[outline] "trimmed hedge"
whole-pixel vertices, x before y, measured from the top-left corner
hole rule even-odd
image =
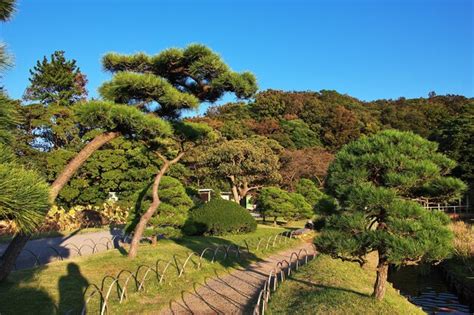
[[[183,228],[183,232],[188,235],[222,235],[231,233],[235,234],[240,233],[248,233],[256,230],[257,224],[255,220],[248,211],[236,203],[231,201],[224,200],[220,198],[216,198],[207,203],[200,206],[192,210],[188,219]]]

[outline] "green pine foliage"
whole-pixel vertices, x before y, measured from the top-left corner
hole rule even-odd
[[[48,198],[48,186],[42,177],[35,171],[26,169],[17,163],[15,155],[9,147],[2,143],[2,139],[0,139],[0,220],[10,220],[14,222],[18,231],[27,233],[34,231],[42,222],[49,207]],[[0,120],[6,120],[9,116],[3,116],[0,111]]]
[[[311,205],[307,201],[304,196],[298,193],[289,193],[277,187],[265,187],[261,189],[257,198],[257,208],[263,217],[274,217],[274,223],[279,216],[287,220],[295,220],[312,217],[313,213]]]
[[[220,198],[216,198],[207,203],[204,204],[191,211],[189,218],[182,230],[188,235],[222,235],[229,234],[248,233],[256,230],[257,224],[255,220],[248,211],[236,203],[231,201],[224,200]]]
[[[340,207],[334,209],[335,213],[327,219],[321,236],[316,239],[318,250],[337,258],[365,263],[365,256],[372,251],[378,251],[380,266],[412,262],[441,260],[450,254],[452,243],[452,235],[447,226],[449,219],[443,212],[427,210],[414,200],[424,198],[431,198],[435,200],[449,200],[459,196],[466,187],[460,180],[446,176],[456,164],[438,151],[436,143],[430,142],[410,132],[388,130],[369,137],[364,137],[343,147],[330,166],[326,184],[328,192],[339,201]]]
[[[8,98],[5,93],[0,91],[0,143],[12,143],[13,138],[12,130],[21,122],[21,118],[15,106],[15,102]]]
[[[69,106],[77,102],[86,98],[87,92],[85,87],[87,80],[78,67],[75,60],[66,60],[64,51],[55,51],[49,59],[45,56],[42,61],[37,61],[36,65],[30,72],[31,76],[29,80],[30,84],[25,93],[25,99],[31,101],[37,101],[44,105]]]
[[[0,1],[0,20],[4,22],[9,20],[15,11],[16,9],[16,0],[4,0]]]
[[[64,51],[55,51],[49,59],[45,56],[41,61],[39,60],[30,72],[29,85],[24,94],[24,100],[31,102],[22,109],[26,119],[23,125],[25,142],[32,145],[36,149],[45,152],[60,148],[78,149],[81,145],[81,132],[71,107],[78,102],[86,99],[87,95],[86,87],[87,81],[86,76],[81,72],[74,59],[70,60],[66,59]]]
[[[304,196],[304,197],[309,204],[313,207],[317,204],[320,199],[324,196],[324,193],[319,190],[315,183],[311,180],[304,178],[303,178],[297,183],[296,188],[296,192]]]
[[[255,94],[257,86],[255,77],[250,72],[237,73],[232,71],[223,61],[220,56],[203,45],[193,44],[183,49],[175,48],[168,49],[156,55],[152,56],[141,53],[133,55],[123,55],[115,53],[108,53],[103,57],[103,67],[114,74],[112,80],[102,85],[99,90],[102,96],[107,99],[115,102],[144,105],[148,111],[156,113],[159,117],[178,118],[182,110],[195,108],[202,102],[216,102],[225,92],[233,92],[239,98],[249,98]]]
[[[159,138],[172,135],[172,128],[169,123],[157,117],[143,113],[138,108],[130,106],[101,101],[91,101],[86,103],[80,103],[74,106],[75,115],[80,123],[82,123],[86,129],[98,130],[117,131],[129,138],[148,140],[152,141]]]
[[[290,201],[293,206],[292,220],[307,219],[312,217],[313,215],[313,209],[311,205],[307,201],[304,196],[298,193],[292,192],[289,193]]]

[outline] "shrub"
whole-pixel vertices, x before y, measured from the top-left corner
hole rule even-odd
[[[189,218],[183,228],[184,233],[188,235],[222,235],[230,233],[248,233],[256,230],[257,224],[255,220],[246,209],[234,202],[216,198],[207,203],[197,207],[191,211]]]

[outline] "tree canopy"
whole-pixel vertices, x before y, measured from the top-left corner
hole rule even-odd
[[[222,61],[221,57],[202,44],[193,44],[183,49],[175,48],[167,49],[156,55],[150,56],[142,53],[131,55],[125,55],[114,53],[107,53],[103,59],[103,65],[106,70],[115,74],[112,80],[102,85],[100,89],[101,95],[106,99],[121,103],[139,104],[145,107],[147,111],[153,112],[162,117],[177,118],[182,110],[196,108],[202,102],[213,102],[219,99],[225,92],[233,92],[239,98],[249,98],[257,91],[256,78],[249,72],[238,73],[234,72]]]
[[[251,191],[273,183],[277,183],[280,180],[278,154],[279,146],[271,141],[256,137],[245,140],[232,140],[223,142],[213,148],[207,149],[206,155],[202,158],[201,165],[206,168],[208,175],[225,179],[229,182],[235,201],[239,202],[244,197]]]

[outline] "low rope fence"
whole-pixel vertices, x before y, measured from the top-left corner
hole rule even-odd
[[[81,244],[69,243],[59,246],[45,246],[40,254],[29,249],[22,249],[21,253],[17,259],[14,266],[14,270],[22,269],[18,267],[19,259],[23,269],[24,268],[32,268],[40,266],[40,265],[55,261],[61,261],[68,258],[93,254],[104,251],[110,250],[115,248],[114,243],[123,237],[119,235],[115,235],[112,237],[103,237],[97,241],[89,238],[84,240]],[[29,261],[25,261],[25,254],[29,257]]]
[[[295,237],[294,231],[288,231],[278,234],[256,239],[256,242],[249,242],[244,239],[241,245],[232,244],[228,245],[220,245],[213,247],[207,247],[198,252],[191,252],[185,256],[174,254],[171,259],[167,260],[158,259],[153,265],[140,265],[133,271],[123,269],[118,272],[116,276],[107,275],[102,280],[100,284],[90,284],[85,290],[83,294],[83,299],[84,303],[80,313],[85,314],[90,313],[92,304],[97,307],[97,312],[102,315],[107,314],[112,303],[123,303],[131,293],[137,293],[144,292],[150,283],[161,285],[167,284],[172,285],[174,280],[177,280],[185,276],[187,269],[192,268],[195,270],[199,270],[203,268],[203,263],[207,262],[212,265],[219,259],[225,261],[231,259],[236,260],[247,254],[258,251],[264,251],[277,245],[281,244],[285,244]]]
[[[257,301],[253,311],[253,315],[264,315],[268,305],[272,292],[275,292],[280,285],[290,276],[293,271],[297,271],[301,265],[307,264],[309,261],[314,259],[316,255],[316,250],[313,246],[313,253],[310,254],[306,249],[302,249],[297,252],[292,252],[290,255],[289,260],[280,260],[268,275],[268,277],[258,295]],[[305,256],[301,256],[303,252]]]

